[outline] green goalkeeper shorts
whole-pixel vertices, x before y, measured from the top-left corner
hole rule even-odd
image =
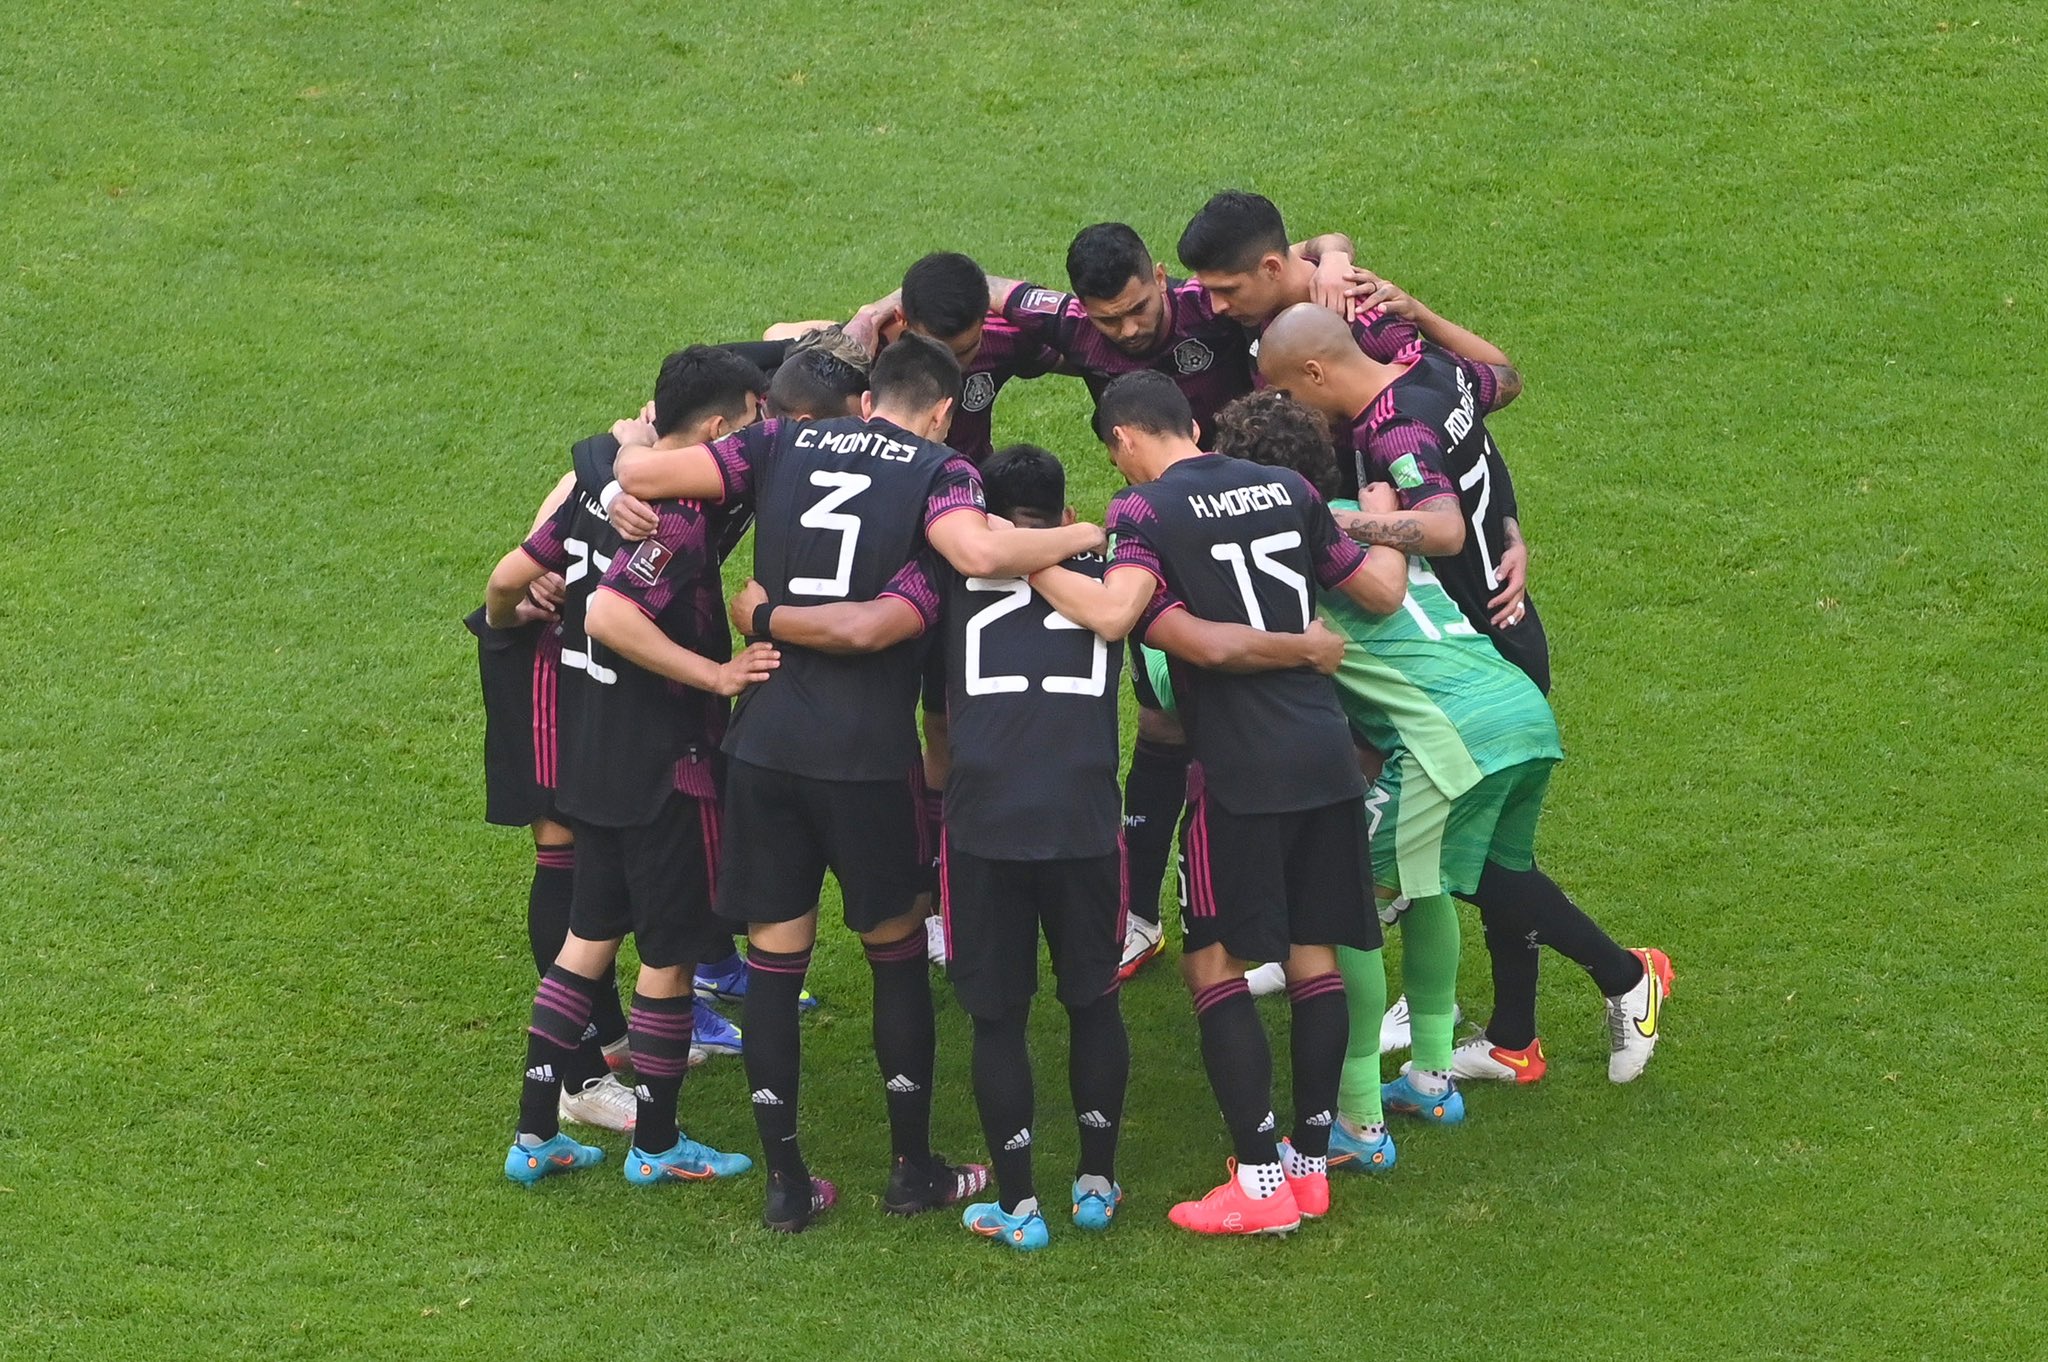
[[[1535,835],[1554,760],[1534,759],[1493,772],[1456,799],[1447,798],[1408,752],[1386,765],[1367,798],[1375,882],[1413,899],[1446,893],[1467,895],[1475,889],[1488,859],[1510,870],[1527,870],[1533,866]]]

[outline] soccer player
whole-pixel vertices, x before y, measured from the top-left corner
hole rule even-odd
[[[1358,596],[1362,605],[1381,612],[1399,605],[1363,568],[1367,552],[1341,534],[1315,490],[1297,474],[1202,452],[1187,397],[1163,374],[1148,372],[1123,377],[1103,390],[1095,417],[1098,433],[1131,486],[1111,500],[1108,518],[1116,539],[1111,568],[1102,583],[1063,570],[1038,573],[1032,583],[1063,614],[1111,639],[1132,631],[1177,659],[1178,688],[1193,753],[1189,810],[1181,831],[1183,975],[1194,998],[1206,1069],[1237,1153],[1232,1176],[1203,1200],[1174,1206],[1172,1223],[1203,1234],[1285,1233],[1328,1209],[1327,1152],[1349,1025],[1333,946],[1372,951],[1380,945],[1379,923],[1370,910],[1362,782],[1334,690],[1308,667],[1239,674],[1181,649],[1173,629],[1178,612],[1275,633],[1304,634],[1313,620],[1311,583]],[[1293,1013],[1291,1049],[1295,1119],[1290,1140],[1276,1144],[1269,1045],[1245,981],[1248,962],[1284,961]]]
[[[517,1134],[503,1164],[508,1177],[523,1184],[601,1162],[602,1151],[561,1134],[557,1119],[561,1065],[575,1050],[626,932],[633,933],[641,962],[627,1033],[638,1086],[634,1138],[624,1174],[634,1184],[731,1176],[752,1166],[744,1156],[723,1154],[687,1138],[676,1126],[676,1109],[693,1035],[693,966],[720,932],[710,904],[719,837],[718,792],[711,759],[725,722],[725,699],[773,672],[774,649],[758,645],[733,660],[708,565],[715,533],[703,506],[678,503],[657,506],[657,532],[628,551],[596,502],[573,495],[492,573],[485,602],[493,626],[513,624],[531,583],[550,572],[563,577],[561,735],[556,801],[577,833],[578,853],[568,936],[535,995]],[[697,444],[754,421],[763,378],[751,363],[710,347],[691,347],[665,359],[656,387],[654,429],[664,445]]]
[[[828,868],[839,880],[845,925],[862,937],[874,979],[874,1038],[889,1114],[893,1160],[882,1202],[888,1212],[910,1215],[963,1200],[987,1185],[985,1167],[949,1165],[932,1152],[929,1129],[935,1034],[921,914],[913,907],[920,867],[915,711],[920,669],[917,644],[909,641],[875,654],[840,656],[794,646],[782,649],[780,670],[741,702],[728,735],[727,847],[717,901],[726,918],[748,923],[752,974],[744,1009],[746,1071],[770,1177],[763,1223],[774,1231],[797,1232],[837,1199],[831,1183],[811,1176],[798,1144],[799,1052],[797,1005],[816,935],[818,895]],[[967,577],[1016,577],[1102,545],[1095,526],[998,530],[987,522],[975,465],[940,443],[961,395],[960,369],[950,350],[927,338],[905,335],[877,357],[860,418],[763,423],[710,445],[668,451],[629,446],[619,457],[618,477],[633,494],[750,501],[756,514],[754,575],[774,606],[876,598],[899,568],[927,544]]]
[[[1083,1229],[1108,1229],[1122,1197],[1113,1168],[1130,1059],[1117,979],[1124,907],[1119,813],[1117,679],[1123,647],[1070,624],[1019,578],[967,578],[926,556],[906,567],[875,602],[776,608],[770,617],[774,640],[840,652],[882,649],[941,625],[954,744],[942,855],[943,923],[949,973],[962,1006],[974,1020],[973,1084],[998,1188],[997,1200],[966,1207],[967,1228],[1017,1250],[1042,1248],[1050,1239],[1032,1175],[1034,1094],[1025,1027],[1037,980],[1038,939],[1042,928],[1069,1021],[1069,1083],[1082,1151],[1071,1193],[1074,1222]],[[989,509],[1021,526],[1072,524],[1063,468],[1055,455],[1033,445],[998,450],[982,467]],[[734,603],[734,622],[745,629],[766,595],[753,583]],[[1108,565],[1098,554],[1068,558],[1065,567],[1099,579]]]

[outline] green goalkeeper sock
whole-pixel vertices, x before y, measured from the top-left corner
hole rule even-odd
[[[1460,941],[1455,902],[1447,894],[1416,899],[1401,920],[1403,939],[1403,986],[1411,1010],[1412,1062],[1415,1070],[1446,1072],[1452,1067],[1455,997]]]
[[[1349,1038],[1341,1075],[1338,1109],[1341,1118],[1362,1127],[1382,1122],[1379,1037],[1386,1000],[1386,975],[1381,950],[1361,951],[1339,945],[1336,950],[1349,1016]]]

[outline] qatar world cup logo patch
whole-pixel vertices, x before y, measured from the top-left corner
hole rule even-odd
[[[1176,346],[1173,352],[1174,363],[1181,374],[1193,374],[1207,370],[1213,362],[1213,352],[1198,340],[1188,339]]]
[[[993,402],[997,389],[993,378],[988,372],[976,372],[966,376],[963,386],[961,405],[964,410],[978,412],[987,410]]]

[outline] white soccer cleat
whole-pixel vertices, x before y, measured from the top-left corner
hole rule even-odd
[[[939,915],[933,915],[925,919],[927,939],[927,953],[929,962],[934,966],[943,968],[947,962],[946,941],[943,920]]]
[[[1160,954],[1163,940],[1163,928],[1161,923],[1148,921],[1136,916],[1130,916],[1118,972],[1118,980],[1128,980],[1147,963]]]
[[[589,1082],[580,1092],[562,1091],[558,1104],[558,1115],[561,1120],[623,1133],[632,1132],[638,1115],[635,1093],[609,1074]]]
[[[1385,1054],[1410,1048],[1412,1044],[1412,1019],[1408,1000],[1404,994],[1399,995],[1383,1016],[1380,1037],[1380,1053]],[[1460,1025],[1464,1020],[1462,1006],[1454,1003],[1453,1026]]]
[[[1673,971],[1666,953],[1653,949],[1637,949],[1632,951],[1645,965],[1643,980],[1623,994],[1606,999],[1610,1046],[1609,1078],[1613,1083],[1627,1083],[1640,1076],[1652,1056],[1658,1040],[1664,1000],[1669,996]]]
[[[1247,972],[1244,978],[1252,996],[1263,997],[1279,993],[1286,989],[1287,981],[1283,965],[1277,962],[1261,965]]]
[[[1508,1082],[1523,1084],[1539,1081],[1548,1067],[1538,1038],[1519,1051],[1495,1045],[1483,1031],[1455,1046],[1451,1073],[1456,1080]]]

